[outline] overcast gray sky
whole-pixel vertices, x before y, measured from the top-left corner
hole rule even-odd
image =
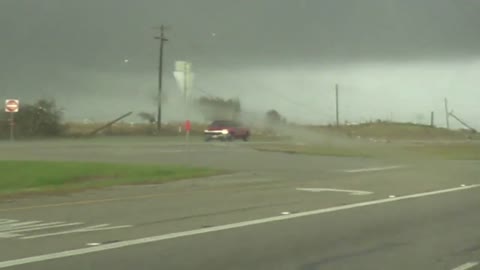
[[[40,97],[55,97],[65,109],[69,119],[93,118],[102,119],[128,111],[154,111],[158,43],[152,38],[155,34],[153,27],[164,23],[170,27],[167,33],[169,40],[165,50],[165,90],[169,99],[174,100],[178,93],[172,74],[174,60],[192,60],[196,76],[195,86],[209,93],[226,97],[239,97],[249,111],[265,111],[274,107],[291,119],[314,123],[333,121],[333,85],[340,83],[342,98],[342,116],[353,122],[379,118],[410,121],[425,119],[431,110],[442,113],[442,98],[448,96],[456,112],[480,128],[480,107],[475,101],[479,101],[480,65],[480,1],[472,0],[87,0],[0,0],[0,98],[20,98],[27,101]],[[176,106],[167,106],[165,118],[177,119]],[[107,106],[108,113],[102,112],[101,106]]]

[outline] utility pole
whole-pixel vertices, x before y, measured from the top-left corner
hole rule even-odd
[[[453,115],[453,111],[448,114],[453,117],[456,120],[467,128],[471,130],[473,133],[477,133],[477,130],[472,127],[462,120],[457,116],[454,113]]]
[[[336,101],[336,122],[337,128],[340,124],[339,113],[339,87],[337,83],[335,87]]]
[[[447,129],[450,129],[450,125],[449,121],[450,113],[448,107],[448,101],[446,97],[444,100],[445,109],[446,119],[446,125]]]
[[[162,110],[162,88],[163,66],[163,57],[164,43],[169,40],[165,37],[165,26],[161,24],[160,29],[160,36],[155,36],[155,39],[158,39],[160,42],[159,49],[159,53],[158,74],[158,102],[157,121],[157,133],[159,133],[161,128]]]
[[[434,121],[434,111],[431,112],[430,122],[430,126],[433,127],[435,126]]]

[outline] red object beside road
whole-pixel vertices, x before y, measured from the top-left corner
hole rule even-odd
[[[190,120],[186,120],[185,122],[185,126],[184,127],[186,132],[190,132],[191,130],[191,124]]]

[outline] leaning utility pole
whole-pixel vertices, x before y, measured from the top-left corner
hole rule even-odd
[[[444,100],[445,111],[446,117],[446,126],[448,130],[450,127],[449,119],[450,115],[450,113],[448,107],[448,101],[446,97]]]
[[[477,130],[472,127],[462,120],[457,116],[453,113],[453,111],[448,114],[464,126],[470,130],[474,133],[477,133]]]
[[[157,36],[154,38],[160,40],[159,52],[158,81],[158,101],[157,122],[157,132],[159,132],[161,128],[162,110],[162,86],[163,64],[163,55],[164,43],[169,40],[165,37],[165,26],[161,24],[160,29],[160,36]]]

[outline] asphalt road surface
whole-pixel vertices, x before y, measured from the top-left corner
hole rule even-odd
[[[137,162],[157,164],[178,163],[226,168],[234,171],[231,175],[159,185],[118,187],[59,196],[34,197],[0,202],[0,268],[17,269],[291,269],[480,269],[480,214],[480,163],[472,161],[431,161],[413,162],[356,158],[339,158],[254,152],[242,143],[192,144],[188,147],[174,142],[133,142],[120,141],[77,141],[1,144],[2,159],[94,160],[114,162]]]

